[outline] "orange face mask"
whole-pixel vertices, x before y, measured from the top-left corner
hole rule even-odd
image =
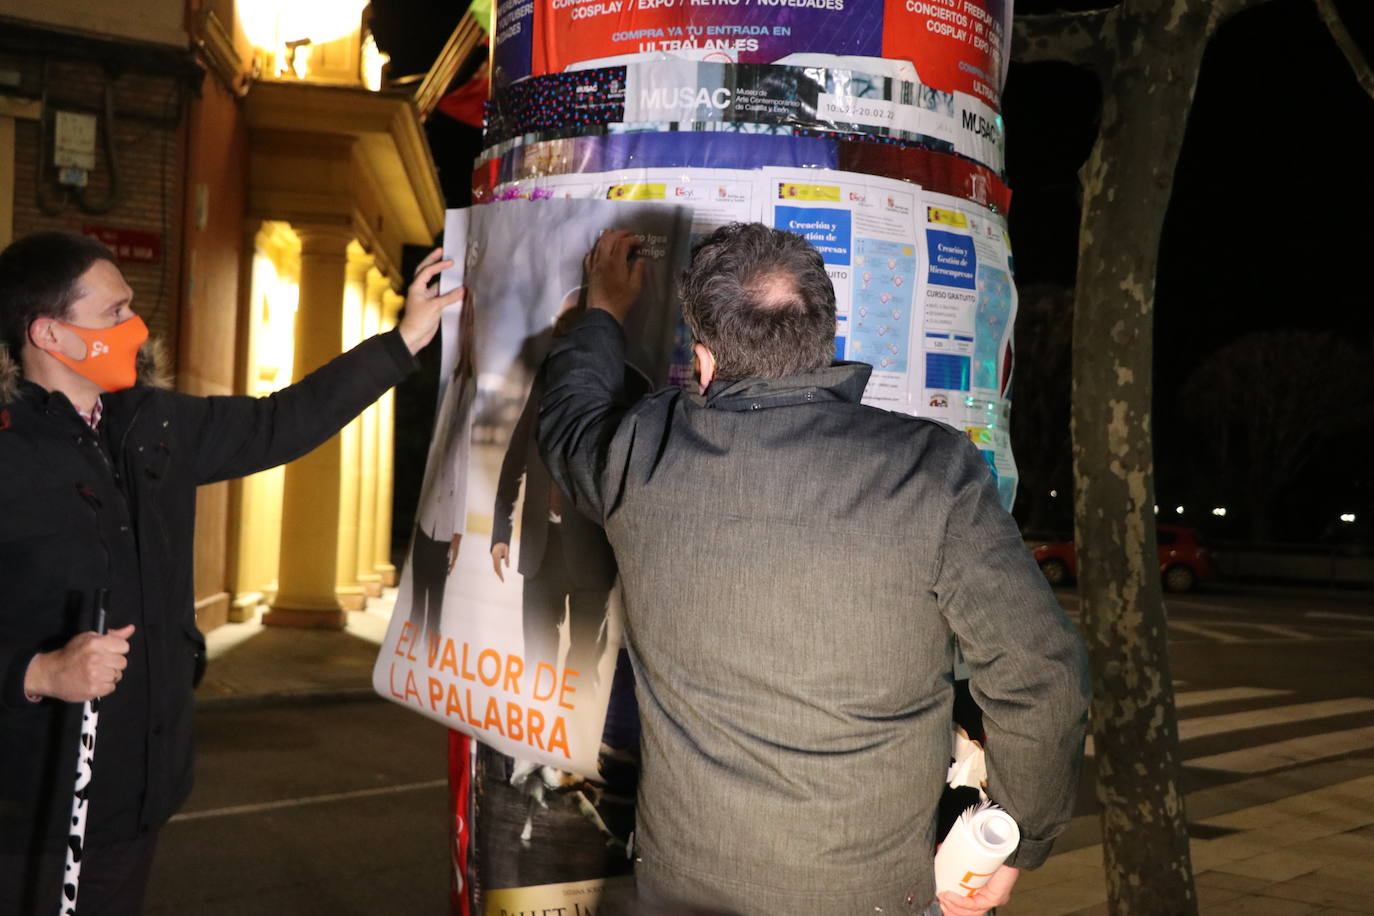
[[[114,392],[132,387],[137,377],[136,363],[138,351],[150,334],[141,318],[135,316],[112,327],[104,329],[83,328],[60,322],[56,322],[82,339],[87,346],[84,359],[74,360],[59,351],[50,351],[53,356],[73,370],[108,392]]]

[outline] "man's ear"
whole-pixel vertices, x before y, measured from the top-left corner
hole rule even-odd
[[[45,316],[34,319],[30,324],[28,334],[29,342],[36,348],[42,351],[52,353],[61,353],[72,359],[84,359],[86,355],[85,344],[78,339],[74,341],[74,336],[61,331],[59,321]],[[69,352],[78,348],[77,353]]]
[[[716,368],[716,361],[714,356],[702,343],[693,343],[693,352],[696,360],[701,391],[704,394],[711,381],[715,378]]]
[[[28,338],[30,343],[38,349],[48,352],[61,352],[55,321],[49,317],[38,317],[31,322],[28,329]]]

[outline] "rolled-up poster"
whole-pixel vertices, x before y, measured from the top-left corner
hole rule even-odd
[[[1019,828],[1011,816],[1004,810],[989,801],[966,809],[954,823],[935,857],[934,863],[937,893],[951,891],[962,896],[973,896],[1016,848],[1019,842]]]

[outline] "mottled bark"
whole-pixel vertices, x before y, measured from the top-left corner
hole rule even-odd
[[[1185,124],[1208,35],[1205,3],[1132,3],[1118,10],[1112,67],[1104,86],[1104,106],[1098,140],[1081,173],[1083,204],[1073,337],[1073,433],[1076,537],[1079,548],[1079,590],[1094,679],[1092,727],[1098,767],[1097,790],[1103,810],[1104,864],[1113,914],[1191,914],[1197,911],[1179,770],[1177,727],[1167,645],[1167,629],[1156,556],[1151,416],[1154,291],[1160,237]]]
[[[1080,564],[1079,587],[1094,679],[1093,720],[1110,910],[1115,914],[1192,914],[1197,912],[1179,774],[1176,715],[1168,663],[1166,621],[1157,569],[1151,422],[1154,288],[1160,236],[1201,61],[1212,34],[1227,18],[1266,0],[1125,0],[1104,10],[1017,17],[1012,56],[1022,62],[1061,61],[1089,68],[1102,79],[1103,107],[1098,141],[1080,174],[1083,202],[1073,328],[1073,434],[1076,534]],[[1316,0],[1317,8],[1364,89],[1374,97],[1374,72],[1340,20],[1334,0]]]
[[[1013,60],[1023,63],[1051,61],[1072,63],[1100,71],[1110,67],[1109,42],[1104,41],[1104,35],[1111,31],[1110,25],[1118,10],[1114,8],[1087,11],[1017,16],[1014,23],[1011,49]]]
[[[1186,916],[1197,912],[1182,792],[1176,716],[1168,656],[1166,619],[1157,567],[1151,419],[1154,291],[1160,237],[1201,61],[1214,26],[1252,0],[1125,0],[1108,11],[1019,18],[1013,46],[1023,60],[1060,60],[1093,69],[1102,80],[1103,104],[1098,140],[1080,173],[1083,201],[1073,327],[1073,443],[1080,598],[1094,681],[1092,720],[1110,910],[1115,914]]]

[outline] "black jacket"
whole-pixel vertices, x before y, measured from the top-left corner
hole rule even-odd
[[[141,385],[104,397],[99,433],[92,432],[64,396],[23,381],[12,396],[0,395],[0,851],[57,847],[66,839],[81,704],[26,700],[23,677],[34,653],[62,647],[74,634],[92,627],[94,592],[109,589],[109,629],[135,623],[127,671],[114,693],[102,700],[87,830],[88,846],[121,841],[162,825],[186,799],[192,784],[192,690],[205,645],[194,619],[193,538],[197,486],[257,472],[297,458],[324,441],[410,371],[415,362],[396,331],[366,341],[290,387],[267,398],[193,396]]]

